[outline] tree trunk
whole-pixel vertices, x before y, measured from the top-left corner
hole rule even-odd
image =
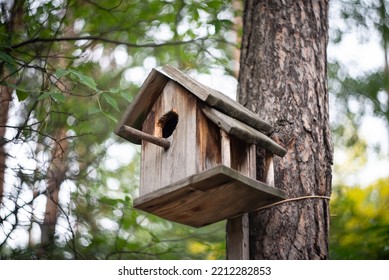
[[[46,194],[47,200],[45,214],[43,223],[41,226],[41,248],[46,249],[44,248],[53,244],[54,235],[55,231],[55,227],[57,220],[59,197],[58,197],[61,184],[65,178],[65,174],[68,166],[66,162],[66,155],[68,148],[68,142],[66,138],[66,128],[59,128],[55,138],[56,140],[53,147],[51,163],[49,169],[47,173],[47,187]]]
[[[4,194],[5,173],[7,154],[5,147],[6,142],[5,139],[6,126],[8,119],[8,114],[10,103],[12,99],[12,95],[13,89],[10,87],[4,85],[0,85],[0,208]],[[4,36],[5,40],[4,44],[7,45],[7,44],[12,45],[14,36],[21,30],[22,26],[21,21],[23,14],[23,8],[24,0],[15,0],[8,16],[4,16],[5,23],[6,36]],[[9,83],[13,83],[15,78],[11,76],[15,73],[9,73],[5,66],[5,62],[1,61],[0,66],[0,80],[2,83],[6,81]],[[11,74],[10,78],[9,76],[6,80],[6,77]],[[2,11],[4,9],[0,9]]]
[[[275,158],[275,187],[285,190],[289,198],[298,198],[308,196],[322,196],[289,201],[249,214],[249,225],[250,259],[328,259],[329,203],[328,198],[331,194],[332,144],[329,125],[326,61],[326,50],[328,38],[328,1],[304,1],[289,0],[267,1],[247,0],[245,6],[238,95],[238,101],[272,124],[274,128],[271,137],[288,149],[285,158]],[[264,172],[264,151],[257,151],[257,178],[262,180]]]
[[[6,126],[8,119],[8,114],[10,103],[12,99],[12,89],[8,87],[0,85],[0,209],[1,207],[2,201],[4,194],[5,172],[6,166],[6,162],[7,154],[5,148],[6,141],[5,138]]]

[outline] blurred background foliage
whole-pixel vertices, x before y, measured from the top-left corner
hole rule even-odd
[[[330,258],[335,259],[389,259],[389,183],[387,178],[381,179],[366,188],[343,186],[337,186],[333,192],[331,206],[331,213],[332,217],[330,243]]]
[[[0,173],[4,174],[5,184],[1,187],[0,226],[0,259],[225,259],[225,222],[198,229],[172,223],[132,209],[132,200],[138,195],[139,169],[139,148],[120,139],[111,133],[150,70],[169,63],[195,76],[212,80],[214,76],[222,77],[227,85],[236,86],[235,79],[241,29],[239,20],[243,7],[241,1],[151,0],[132,1],[54,0],[0,0],[0,85],[1,89],[0,128],[7,128],[0,131]],[[335,57],[329,59],[328,73],[331,104],[333,135],[337,151],[346,160],[335,162],[335,177],[333,190],[330,247],[331,259],[387,259],[389,255],[388,204],[389,174],[362,187],[346,178],[360,171],[372,155],[388,163],[387,147],[366,140],[359,129],[365,117],[369,116],[382,120],[387,136],[389,120],[388,105],[389,78],[388,55],[389,25],[388,4],[383,0],[361,1],[353,0],[335,1],[331,3],[332,15],[330,19],[330,48],[341,44],[347,34],[356,33],[361,43],[368,42],[372,31],[376,33],[383,55],[382,64],[374,70],[354,72],[350,71],[351,66]]]

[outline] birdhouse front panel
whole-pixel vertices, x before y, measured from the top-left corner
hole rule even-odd
[[[150,111],[143,124],[142,131],[153,136],[167,139],[170,143],[169,149],[165,149],[146,141],[142,141],[142,157],[141,178],[140,195],[144,195],[169,185],[179,180],[195,174],[221,163],[220,154],[220,150],[217,146],[220,142],[218,128],[203,115],[200,109],[201,106],[200,101],[183,87],[174,81],[169,81],[165,86]]]

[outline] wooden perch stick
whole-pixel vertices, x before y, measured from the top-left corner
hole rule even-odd
[[[163,138],[153,136],[149,134],[143,132],[137,129],[124,125],[123,125],[118,129],[117,134],[127,140],[130,141],[129,139],[132,137],[149,142],[164,148],[165,150],[169,149],[170,145],[169,141]]]

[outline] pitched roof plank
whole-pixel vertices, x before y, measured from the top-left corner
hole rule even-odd
[[[142,130],[143,123],[160,94],[165,86],[169,80],[169,78],[161,73],[154,68],[150,73],[141,87],[139,92],[135,98],[127,109],[115,131],[116,134],[124,138],[133,143],[137,144],[141,144],[141,140],[137,138],[131,136],[125,137],[122,134],[123,131],[122,126],[126,125],[135,129]]]
[[[116,134],[136,144],[141,144],[140,140],[131,136],[126,135],[122,135],[124,125],[140,130],[142,130],[143,123],[163,89],[169,80],[173,80],[185,88],[198,98],[210,106],[215,108],[231,117],[236,119],[257,130],[267,133],[272,129],[271,125],[261,119],[255,114],[237,102],[222,93],[204,85],[193,79],[172,66],[168,65],[162,68],[163,72],[153,69],[150,73],[141,87],[139,92],[126,111],[118,125],[115,131]]]
[[[282,157],[286,154],[286,150],[270,138],[267,136],[242,122],[231,117],[213,108],[206,106],[202,107],[202,112],[213,122],[226,132],[248,143],[255,144],[259,145],[272,153]]]
[[[165,65],[162,69],[172,80],[174,80],[180,84],[195,95],[201,100],[234,118],[235,118],[253,127],[258,130],[265,132],[269,132],[272,128],[270,124],[261,119],[255,114],[237,102],[233,100],[227,96],[218,91],[206,86],[202,84],[190,77],[184,74],[177,69],[169,65]]]

